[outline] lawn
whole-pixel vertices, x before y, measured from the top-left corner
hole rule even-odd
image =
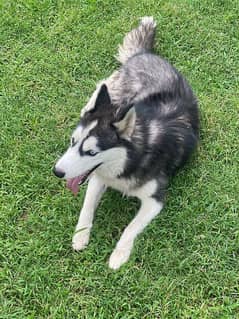
[[[1,124],[0,171],[1,184],[0,193],[0,319],[33,319],[37,318],[66,319],[98,319],[121,318],[127,319],[222,318],[239,318],[239,184],[238,180],[239,160],[239,75],[239,7],[237,1],[224,0],[118,1],[75,0],[63,1],[44,0],[8,1],[0,0],[0,111]],[[118,65],[114,58],[117,46],[122,40],[124,34],[137,24],[138,18],[145,15],[153,15],[158,23],[156,51],[172,62],[188,79],[199,99],[201,112],[201,141],[198,149],[188,165],[178,174],[169,187],[167,202],[163,211],[138,238],[130,261],[118,271],[111,271],[107,265],[107,261],[123,229],[132,218],[139,203],[133,199],[122,198],[120,194],[112,190],[106,193],[97,212],[89,248],[81,253],[72,252],[71,239],[85,192],[84,186],[78,198],[74,198],[63,183],[53,176],[51,170],[56,159],[68,146],[70,134],[79,119],[80,111],[95,88],[96,82],[109,75]]]

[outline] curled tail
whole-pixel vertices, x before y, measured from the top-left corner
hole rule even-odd
[[[120,63],[124,64],[130,57],[134,56],[134,55],[147,50],[149,51],[153,49],[154,40],[155,36],[156,28],[156,23],[153,18],[154,17],[143,17],[140,22],[139,26],[136,28],[130,31],[125,37],[123,41],[123,44],[119,46],[118,53],[119,54],[115,57]]]

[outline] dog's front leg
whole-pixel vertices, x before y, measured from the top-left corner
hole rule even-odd
[[[72,241],[72,246],[74,250],[83,250],[88,244],[94,216],[94,213],[102,196],[106,189],[106,187],[102,181],[97,175],[93,175],[89,181],[88,186],[85,197],[83,206],[81,210],[79,218],[74,235]]]
[[[117,269],[124,263],[128,260],[132,249],[134,241],[138,234],[142,232],[143,230],[151,221],[161,210],[163,206],[162,202],[157,202],[153,197],[149,197],[142,200],[141,206],[139,211],[135,217],[131,222],[126,228],[123,233],[114,250],[110,257],[109,263],[109,267],[113,269]]]

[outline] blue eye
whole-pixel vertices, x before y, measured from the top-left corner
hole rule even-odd
[[[99,153],[93,150],[89,150],[87,153],[91,156],[94,156]]]

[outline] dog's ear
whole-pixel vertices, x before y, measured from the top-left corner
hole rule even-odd
[[[135,127],[136,118],[136,114],[135,109],[133,105],[129,105],[129,106],[125,108],[122,110],[120,110],[117,116],[117,120],[113,123],[114,127],[117,129],[120,136],[126,138],[126,139],[130,139]]]
[[[108,91],[107,86],[104,84],[102,84],[97,97],[96,100],[94,110],[96,110],[101,107],[103,106],[107,106],[111,104],[111,100]]]

